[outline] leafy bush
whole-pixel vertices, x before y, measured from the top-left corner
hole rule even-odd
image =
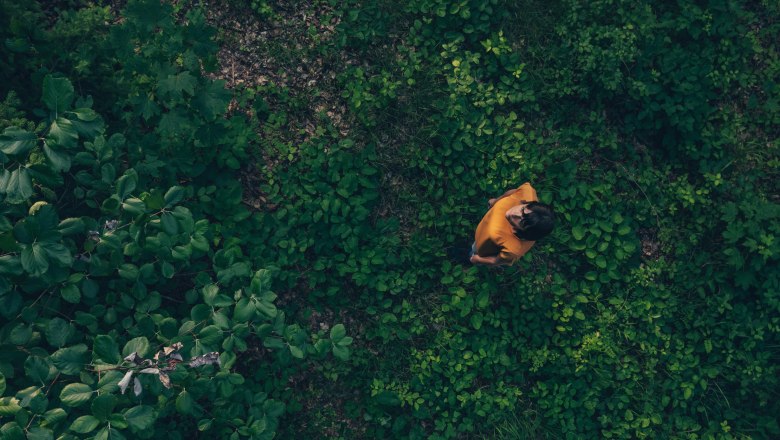
[[[0,106],[1,152],[0,290],[5,322],[0,330],[0,429],[8,438],[196,436],[196,430],[214,438],[453,438],[488,437],[729,439],[777,437],[779,309],[777,167],[777,34],[780,10],[768,2],[745,5],[717,0],[663,4],[615,0],[553,3],[488,1],[320,2],[300,6],[304,22],[317,7],[329,8],[336,34],[299,51],[333,60],[331,90],[317,90],[345,109],[339,129],[321,113],[311,122],[306,94],[274,83],[232,92],[213,79],[218,46],[204,12],[191,4],[134,0],[117,19],[113,10],[89,5],[57,12],[36,3],[0,2],[1,77],[12,91]],[[485,208],[485,199],[528,180],[558,212],[558,228],[511,269],[460,266],[446,255],[466,245]],[[265,25],[289,13],[286,5],[259,1],[229,3]]]

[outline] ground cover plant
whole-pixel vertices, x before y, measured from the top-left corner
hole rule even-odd
[[[161,2],[157,0],[24,2],[0,0],[0,163],[0,434],[8,439],[87,438],[567,438],[769,439],[778,437],[780,317],[778,153],[780,8],[773,2],[712,0],[702,2],[437,0]],[[450,256],[470,241],[488,199],[528,180],[558,212],[558,228],[512,268],[501,270],[465,265]]]

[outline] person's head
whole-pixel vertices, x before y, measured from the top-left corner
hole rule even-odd
[[[554,227],[555,215],[551,206],[537,202],[529,202],[518,206],[507,212],[507,219],[513,227],[515,235],[522,240],[535,241],[540,239],[550,234]]]

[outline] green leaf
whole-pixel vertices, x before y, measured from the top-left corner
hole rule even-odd
[[[178,224],[175,217],[169,212],[164,212],[160,217],[161,225],[164,232],[170,235],[174,235],[178,233]]]
[[[264,314],[268,318],[276,318],[278,311],[276,307],[272,302],[261,300],[256,302],[256,306],[257,310]]]
[[[125,200],[136,188],[138,180],[138,175],[136,171],[131,168],[124,173],[124,175],[119,178],[116,183],[116,193],[121,200]]]
[[[61,234],[65,236],[78,234],[83,232],[85,230],[85,226],[84,221],[80,218],[68,218],[61,221],[58,226],[58,229]]]
[[[161,80],[158,85],[158,92],[162,95],[167,95],[171,97],[181,97],[183,91],[193,96],[196,83],[196,79],[188,71],[184,71],[175,75],[170,75],[165,79]]]
[[[118,413],[114,413],[109,417],[108,422],[113,428],[120,429],[125,429],[129,426],[125,419],[124,415]]]
[[[67,148],[75,146],[78,136],[76,129],[70,120],[62,117],[59,117],[53,121],[49,128],[47,135],[47,142],[50,147],[57,146]]]
[[[98,386],[97,390],[101,393],[114,393],[119,390],[118,382],[122,379],[124,375],[122,372],[115,370],[109,370],[101,373],[98,383],[97,387]]]
[[[54,408],[54,409],[47,411],[42,415],[42,419],[41,426],[53,426],[63,420],[67,418],[67,413],[61,408]]]
[[[87,361],[87,355],[88,349],[85,344],[78,344],[78,345],[57,350],[51,357],[52,361],[59,371],[67,375],[78,375],[83,369]]]
[[[62,347],[66,343],[71,331],[70,325],[63,318],[55,317],[48,322],[45,331],[45,336],[50,345],[54,347]]]
[[[207,240],[201,235],[196,234],[191,237],[190,245],[191,245],[193,249],[203,252],[207,252],[210,248]]]
[[[11,344],[18,345],[24,345],[28,343],[32,337],[33,332],[31,327],[23,323],[19,323],[12,328],[10,333],[8,336],[8,340]]]
[[[54,170],[59,171],[63,171],[67,172],[71,166],[71,159],[70,155],[63,151],[58,150],[50,146],[49,142],[44,142],[43,146],[43,150],[45,155],[50,162]]]
[[[61,266],[68,267],[72,264],[73,259],[71,254],[67,247],[61,243],[49,242],[43,242],[43,239],[41,245],[45,251],[50,262],[54,261]]]
[[[219,328],[213,325],[205,327],[198,333],[198,339],[200,343],[210,348],[216,347],[221,341],[222,337],[222,333]]]
[[[330,334],[330,339],[335,343],[337,342],[346,336],[346,330],[344,325],[342,324],[337,324],[331,329]]]
[[[99,335],[95,337],[93,347],[93,356],[108,363],[117,364],[121,362],[121,357],[119,352],[118,345],[112,337],[107,335]]]
[[[4,130],[2,135],[0,135],[0,151],[9,155],[20,155],[25,154],[35,146],[37,141],[37,136],[33,133],[31,133],[17,127],[9,127]]]
[[[290,344],[289,349],[290,351],[292,356],[299,359],[303,359],[304,357],[304,351],[299,347]]]
[[[0,416],[8,416],[13,415],[17,412],[22,409],[19,404],[19,400],[11,396],[0,398]]]
[[[126,357],[134,352],[143,357],[145,357],[148,353],[150,346],[148,339],[142,336],[132,339],[126,343],[122,351],[122,357]]]
[[[33,383],[45,385],[51,374],[52,366],[46,359],[36,356],[29,356],[24,362],[25,375],[33,381]]]
[[[65,301],[70,303],[75,304],[79,303],[81,298],[81,294],[77,286],[73,284],[68,284],[61,289],[60,293],[62,297]]]
[[[54,436],[53,431],[47,428],[36,426],[30,428],[27,432],[27,440],[53,440]]]
[[[255,295],[260,296],[266,292],[270,291],[271,281],[271,272],[266,269],[262,269],[255,272],[250,283],[250,292],[254,293]]]
[[[122,204],[122,209],[126,212],[134,216],[137,216],[145,213],[146,207],[145,203],[141,200],[136,198],[127,198]]]
[[[23,167],[10,171],[4,169],[0,175],[0,193],[6,194],[5,203],[16,204],[26,202],[33,194],[32,182],[29,171]]]
[[[93,431],[95,429],[100,425],[100,420],[93,416],[89,415],[83,415],[85,416],[78,417],[71,425],[69,429],[74,432],[81,434],[86,434]]]
[[[198,91],[198,95],[195,100],[196,107],[207,120],[213,120],[218,116],[224,114],[231,99],[231,93],[226,89],[224,80],[210,81],[207,86]]]
[[[112,413],[116,404],[117,400],[116,396],[112,394],[102,394],[94,399],[91,405],[92,414],[101,421],[106,421]]]
[[[351,345],[353,341],[353,338],[348,336],[346,336],[337,342],[337,345],[346,347],[347,346]]]
[[[343,361],[347,361],[349,358],[350,353],[349,348],[338,345],[334,345],[333,348],[333,353],[335,357]]]
[[[125,440],[125,437],[117,430],[112,427],[106,426],[99,431],[93,438],[93,440]]]
[[[7,217],[0,215],[0,233],[4,233],[12,230],[13,229],[13,225]]]
[[[65,386],[60,394],[60,400],[66,405],[72,407],[80,406],[90,400],[93,394],[93,390],[88,385],[81,383],[74,383]]]
[[[124,414],[126,420],[130,428],[135,431],[142,431],[150,428],[154,423],[156,416],[152,407],[144,405],[140,405],[129,409]]]
[[[60,77],[55,77],[51,75],[47,75],[43,81],[43,89],[42,100],[48,109],[52,111],[56,114],[66,111],[70,107],[74,97],[74,88],[68,79]]]
[[[185,194],[185,188],[178,186],[173,186],[165,193],[164,197],[165,207],[169,208],[175,205],[180,202],[183,198]]]
[[[11,255],[0,255],[0,274],[5,275],[21,275],[23,272],[23,268],[21,264],[21,258]],[[0,308],[0,314],[4,313],[3,310],[9,310],[7,309]],[[20,297],[18,293],[14,294]],[[6,301],[10,300],[6,297]]]
[[[572,228],[572,234],[576,241],[577,240],[581,240],[583,239],[585,235],[585,231],[583,227],[579,225],[578,225]]]
[[[210,306],[214,306],[214,301],[219,291],[219,287],[214,284],[210,284],[202,287],[202,292],[205,304]]]
[[[163,261],[161,264],[161,272],[164,277],[168,279],[171,279],[175,273],[175,270],[172,264],[167,261]]]
[[[233,319],[238,322],[246,322],[254,318],[256,312],[256,308],[254,303],[249,298],[243,297],[236,303],[233,316]]]
[[[79,108],[65,114],[71,121],[77,132],[84,138],[89,139],[93,139],[102,134],[104,130],[104,123],[98,114],[93,110],[89,108]]]
[[[194,402],[189,392],[183,390],[177,397],[175,403],[176,408],[179,413],[187,415],[192,413],[194,405]]]
[[[0,395],[1,397],[3,393],[4,395],[7,386],[5,377],[1,372],[0,374]]]

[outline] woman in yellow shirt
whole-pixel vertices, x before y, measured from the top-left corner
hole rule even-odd
[[[512,265],[534,246],[535,241],[547,235],[552,231],[554,224],[554,212],[550,206],[538,202],[538,197],[534,188],[527,182],[516,189],[509,190],[500,197],[488,201],[490,208],[477,227],[470,261],[474,264],[480,264],[493,266],[506,265]]]

